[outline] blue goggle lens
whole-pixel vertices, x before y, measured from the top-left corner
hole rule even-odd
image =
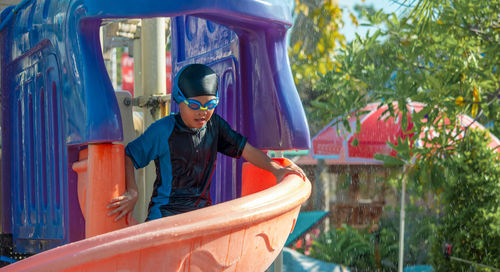
[[[195,100],[190,99],[186,99],[184,102],[190,109],[195,110],[200,110],[198,109],[205,110],[210,110],[215,108],[218,104],[218,100],[217,98],[211,100],[204,105]]]

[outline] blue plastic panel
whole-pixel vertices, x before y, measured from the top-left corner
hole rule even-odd
[[[4,231],[12,232],[17,252],[36,253],[55,246],[83,238],[84,223],[76,196],[76,176],[70,167],[77,158],[79,146],[94,142],[120,141],[122,137],[120,116],[113,89],[106,72],[100,49],[99,33],[100,19],[84,20],[85,10],[80,1],[48,1],[31,1],[18,11],[6,27],[0,32],[1,44],[0,50],[2,62],[1,78],[2,90],[2,127],[3,139],[2,194],[8,202],[3,208]],[[2,18],[8,17],[3,13]]]
[[[13,182],[11,183],[12,217],[13,221],[12,230],[13,236],[17,239],[28,239],[39,238],[50,239],[51,247],[64,243],[65,232],[63,226],[64,201],[66,188],[65,178],[66,170],[65,151],[63,147],[63,134],[61,118],[60,85],[60,72],[54,49],[48,40],[44,40],[35,47],[8,65],[14,79],[8,89],[13,90],[6,102],[11,106],[11,114],[4,116],[10,119],[12,136],[10,145],[12,158],[11,173]],[[27,252],[36,252],[36,249],[31,249]]]

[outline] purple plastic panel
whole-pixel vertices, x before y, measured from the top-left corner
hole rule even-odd
[[[285,34],[286,26],[270,23],[264,28],[265,21],[237,23],[230,20],[233,18],[224,18],[209,16],[204,16],[228,25],[237,34],[238,43],[229,48],[238,60],[238,66],[239,74],[237,80],[241,95],[240,102],[238,108],[242,124],[240,132],[249,138],[250,143],[261,149],[285,150],[290,149],[308,149],[310,145],[309,131],[304,111],[294,84],[288,59]],[[193,62],[209,63],[228,54],[220,48],[208,53],[201,50],[199,57],[188,59],[189,55],[194,55],[199,43],[211,44],[209,36],[198,40],[193,50],[189,46],[189,38],[180,36],[185,34],[183,29],[173,29],[172,55],[173,59],[173,75],[183,65]],[[176,46],[185,46],[187,49],[179,50],[179,56],[175,56]],[[175,62],[181,63],[176,67]],[[180,41],[173,40],[180,37]],[[172,109],[177,109],[175,104]],[[174,21],[179,24],[179,20]]]
[[[72,242],[80,240],[85,238],[85,220],[82,213],[77,195],[78,195],[77,189],[78,189],[78,174],[71,169],[72,163],[68,163],[66,171],[68,174],[67,178],[68,182],[68,189],[66,202],[68,206],[66,210],[67,214],[64,216],[67,220],[66,224],[69,228],[68,235],[68,241]],[[67,150],[67,156],[69,162],[73,162],[78,161],[79,153],[81,149],[86,147],[74,146],[69,146]]]
[[[219,89],[221,100],[216,112],[224,118],[231,126],[234,130],[241,131],[243,124],[239,109],[238,110],[239,101],[242,97],[241,90],[238,85],[239,74],[237,69],[238,63],[235,56],[227,57],[211,64],[211,66],[220,76],[220,87]],[[219,154],[217,160],[217,166],[212,180],[213,184],[211,188],[211,195],[214,203],[219,203],[233,199],[240,195],[241,187],[241,179],[242,159],[238,160]],[[238,42],[235,38],[233,41]]]

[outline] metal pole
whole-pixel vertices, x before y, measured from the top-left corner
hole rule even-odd
[[[500,269],[490,266],[482,264],[467,260],[456,257],[451,256],[450,259],[452,260],[461,262],[469,264],[473,266],[473,267],[478,266],[489,269],[495,271],[500,271]]]
[[[144,96],[161,95],[165,95],[166,91],[166,46],[165,23],[164,18],[151,18],[142,20],[141,37],[141,51],[142,58],[141,62],[142,72],[142,89]],[[151,197],[153,189],[153,184],[156,174],[154,164],[150,163],[146,168],[145,172],[145,198],[148,202]],[[147,128],[155,121],[160,118],[160,110],[152,111],[144,110],[144,127]]]
[[[323,159],[318,159],[315,171],[315,178],[313,190],[313,210],[327,211],[328,213],[330,210],[330,179],[325,160]],[[327,216],[319,225],[321,233],[328,233],[329,229],[330,222]]]
[[[275,260],[273,264],[273,271],[276,272],[282,272],[283,270],[283,251],[281,251]]]
[[[272,268],[273,266],[273,272],[282,272],[283,270],[283,250],[281,250],[281,251],[273,263]],[[275,157],[278,158],[284,158],[284,152],[282,151],[275,151],[276,153]]]
[[[133,49],[132,53],[134,61],[133,71],[134,73],[134,97],[138,97],[144,95],[142,80],[142,47],[142,43],[140,38],[137,38],[133,40]]]
[[[146,186],[145,177],[146,170],[142,168],[135,171],[136,183],[138,187],[139,191],[139,196],[134,211],[134,216],[138,222],[144,222],[147,216],[147,212],[148,208],[149,200],[146,196]],[[139,97],[144,95],[142,80],[142,45],[141,39],[137,38],[133,40],[133,45],[134,71],[134,97]],[[137,137],[144,132],[144,116],[149,112],[145,109],[135,107],[134,111],[140,111],[143,113],[142,126],[142,130],[141,128],[136,135]]]
[[[165,22],[164,18],[152,18],[143,20],[141,32],[142,58],[142,77],[143,91],[145,96],[158,95],[166,95],[166,47]],[[146,113],[147,119],[146,124],[147,126],[158,118],[160,114],[155,112],[151,115]]]
[[[117,52],[116,48],[112,48],[111,50],[110,48],[110,55],[111,81],[114,89],[116,90],[117,88],[118,83],[117,82],[117,56],[116,52]]]
[[[403,271],[404,253],[404,238],[405,216],[405,195],[406,183],[406,179],[403,175],[402,182],[401,197],[400,218],[400,227],[399,248],[399,254],[398,271],[401,272]]]

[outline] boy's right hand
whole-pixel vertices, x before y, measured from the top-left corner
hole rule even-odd
[[[108,217],[114,214],[119,213],[114,220],[117,221],[128,214],[128,213],[132,212],[138,199],[138,191],[132,188],[127,190],[124,194],[116,198],[112,199],[108,205],[107,206],[108,209],[112,209],[113,210],[108,213]]]

